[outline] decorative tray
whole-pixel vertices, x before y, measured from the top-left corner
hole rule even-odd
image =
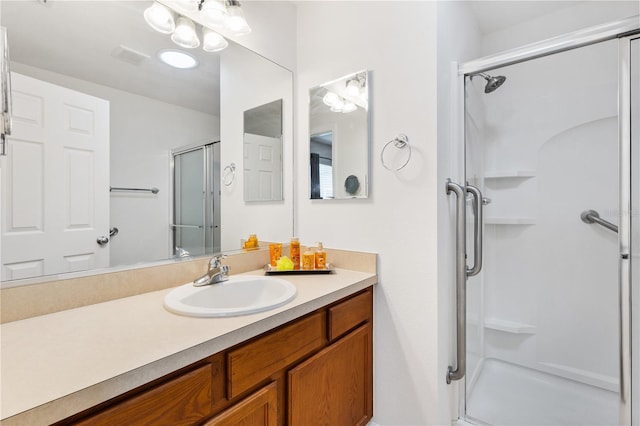
[[[265,265],[264,269],[266,275],[302,275],[325,274],[329,274],[333,273],[334,269],[332,264],[327,263],[326,268],[322,269],[313,269],[307,270],[303,269],[285,270],[278,270],[273,267],[269,264]]]

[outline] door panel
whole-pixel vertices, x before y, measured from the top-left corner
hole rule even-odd
[[[96,242],[97,236],[109,234],[109,105],[107,101],[38,80],[13,73],[12,78],[14,97],[14,129],[9,146],[10,151],[3,171],[2,250],[3,254],[2,279],[7,280],[78,271],[109,266],[109,246],[100,247]]]

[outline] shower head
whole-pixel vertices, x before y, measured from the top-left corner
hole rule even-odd
[[[507,77],[501,76],[491,76],[487,74],[483,73],[476,74],[482,76],[487,82],[484,91],[486,93],[490,93],[494,91],[502,85],[505,81]]]

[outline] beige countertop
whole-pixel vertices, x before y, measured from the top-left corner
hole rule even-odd
[[[281,275],[297,287],[296,297],[288,304],[270,311],[250,315],[226,318],[193,318],[172,314],[163,308],[163,297],[172,289],[166,289],[7,323],[0,325],[0,416],[3,424],[48,424],[62,419],[262,333],[377,283],[377,274],[336,268],[332,275]],[[248,273],[252,275],[263,275],[263,270]]]

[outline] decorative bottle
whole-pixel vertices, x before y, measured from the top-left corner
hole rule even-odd
[[[318,246],[318,247],[315,253],[315,268],[318,269],[325,269],[326,267],[326,253],[323,248],[323,243],[319,241]]]

